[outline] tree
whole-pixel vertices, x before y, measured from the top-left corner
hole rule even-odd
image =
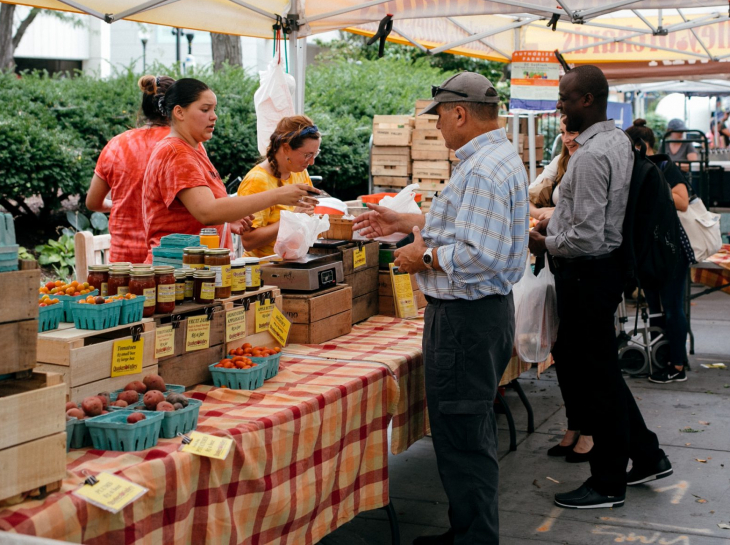
[[[0,7],[0,70],[7,69],[11,69],[14,65],[14,53],[27,29],[37,16],[41,10],[37,8],[33,8],[21,23],[13,36],[13,24],[16,4],[2,4]]]
[[[232,66],[242,66],[242,53],[240,36],[215,33],[211,32],[212,55],[215,71],[221,70],[225,62]]]

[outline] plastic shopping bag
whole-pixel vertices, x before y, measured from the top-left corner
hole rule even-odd
[[[305,257],[309,250],[316,241],[319,234],[328,230],[330,225],[328,216],[310,215],[283,210],[280,214],[280,222],[278,234],[274,249],[275,253],[286,260],[299,260]]]
[[[423,213],[415,201],[415,191],[421,187],[417,184],[411,184],[402,189],[398,194],[392,197],[388,196],[383,197],[378,204],[384,207],[402,213],[419,214]],[[395,233],[387,236],[374,238],[378,241],[389,243],[396,243],[405,237],[409,233]],[[365,239],[359,235],[352,238],[355,239]]]
[[[264,157],[270,141],[270,137],[279,121],[284,117],[294,116],[294,104],[287,80],[290,75],[284,73],[283,68],[275,57],[270,63],[266,71],[260,73],[260,86],[254,94],[254,102],[257,120],[257,140],[259,153]]]
[[[553,275],[547,264],[536,277],[533,273],[528,258],[525,272],[522,278],[513,288],[513,293],[515,308],[515,348],[520,358],[526,362],[537,363],[547,360],[557,336],[558,325],[557,300]]]

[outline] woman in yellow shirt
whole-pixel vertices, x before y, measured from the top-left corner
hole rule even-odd
[[[311,119],[302,115],[283,118],[279,123],[271,136],[265,159],[249,171],[241,183],[237,192],[238,196],[246,196],[266,191],[290,184],[304,184],[313,185],[306,169],[313,164],[320,151],[321,135]],[[256,257],[264,257],[274,253],[273,247],[278,234],[280,215],[281,210],[297,210],[290,206],[276,205],[255,214],[252,229],[241,236],[246,255]]]

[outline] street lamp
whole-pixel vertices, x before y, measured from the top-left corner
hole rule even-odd
[[[180,37],[184,34],[184,30],[180,28],[173,28],[171,32],[175,36],[176,40],[176,62],[179,63],[180,61]]]
[[[192,42],[194,38],[194,33],[189,32],[185,34],[188,44],[188,53],[185,60],[184,65],[185,72],[187,75],[188,70],[192,70],[196,65],[195,59],[192,54]]]
[[[146,72],[146,46],[149,40],[150,36],[150,32],[148,28],[143,27],[139,30],[138,35],[142,45],[143,53],[143,72]]]

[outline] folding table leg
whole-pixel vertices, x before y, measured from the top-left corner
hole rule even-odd
[[[527,426],[527,433],[534,433],[534,416],[532,408],[530,403],[527,397],[517,379],[515,379],[510,382],[510,385],[514,388],[523,404],[527,412],[528,421]]]
[[[501,394],[498,388],[496,397],[500,404],[501,408],[502,408],[507,419],[509,431],[510,439],[510,444],[509,451],[516,451],[516,430],[514,420],[511,411],[504,398]]]
[[[399,528],[397,516],[391,500],[388,504],[380,509],[385,510],[388,516],[391,532],[391,541],[392,545],[400,545],[400,539]]]

